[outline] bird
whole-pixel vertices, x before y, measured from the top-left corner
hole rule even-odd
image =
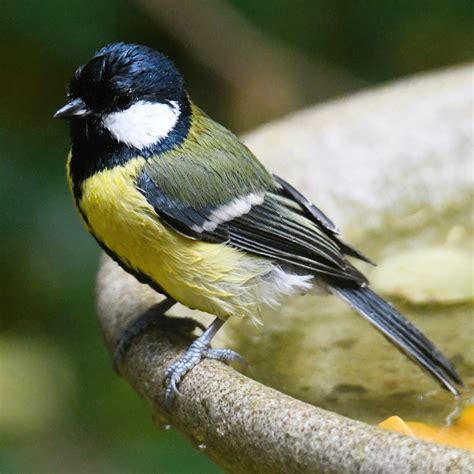
[[[230,316],[258,319],[263,307],[283,304],[287,296],[304,294],[316,290],[337,296],[363,317],[400,350],[455,396],[459,396],[463,383],[454,366],[427,337],[390,304],[372,290],[366,277],[350,262],[348,257],[371,263],[365,255],[342,240],[339,229],[321,210],[289,183],[267,170],[248,148],[231,132],[204,113],[192,100],[181,74],[167,56],[147,46],[120,42],[107,45],[97,51],[90,61],[78,67],[69,84],[67,102],[53,116],[69,121],[71,146],[67,161],[67,178],[75,204],[85,226],[105,252],[125,270],[164,296],[160,303],[130,323],[117,340],[114,359],[117,367],[136,336],[177,303],[211,314],[216,318],[191,344],[186,352],[167,369],[164,380],[166,407],[171,407],[185,375],[205,358],[244,363],[243,358],[233,350],[211,348],[211,340]]]

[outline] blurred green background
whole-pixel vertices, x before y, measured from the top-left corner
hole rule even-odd
[[[0,220],[2,244],[0,318],[0,472],[66,472],[83,473],[108,472],[209,473],[221,471],[173,431],[156,430],[144,403],[111,369],[111,359],[102,342],[94,311],[94,281],[99,249],[82,228],[71,201],[65,182],[64,164],[69,141],[66,124],[51,120],[52,114],[64,101],[67,83],[75,68],[105,43],[122,40],[147,44],[171,55],[185,76],[190,90],[197,103],[216,118],[239,133],[296,109],[399,77],[473,60],[474,7],[471,0],[389,1],[257,0],[2,0],[0,15],[1,100],[0,133]]]

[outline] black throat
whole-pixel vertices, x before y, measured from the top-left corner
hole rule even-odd
[[[129,160],[138,156],[148,159],[153,156],[157,156],[178,146],[187,138],[191,124],[191,106],[188,98],[185,94],[180,101],[180,116],[175,126],[163,140],[147,148],[139,149],[127,145],[116,140],[102,124],[100,118],[92,117],[85,120],[74,120],[70,122],[71,130],[72,153],[70,165],[70,173],[73,186],[74,197],[78,203],[81,197],[83,181],[98,172],[125,164]]]

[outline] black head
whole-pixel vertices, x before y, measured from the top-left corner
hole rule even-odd
[[[70,83],[68,101],[65,105],[56,112],[55,118],[63,118],[70,119],[101,115],[125,110],[138,101],[165,103],[172,101],[179,103],[186,97],[184,82],[182,77],[173,64],[166,56],[146,46],[122,43],[114,43],[101,48],[88,63],[79,67]]]

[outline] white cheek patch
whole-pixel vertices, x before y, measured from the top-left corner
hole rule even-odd
[[[180,109],[177,102],[172,101],[168,104],[139,101],[123,111],[115,112],[105,115],[102,119],[103,124],[118,141],[130,146],[140,149],[145,148],[158,143],[168,136],[175,126],[180,116]]]

